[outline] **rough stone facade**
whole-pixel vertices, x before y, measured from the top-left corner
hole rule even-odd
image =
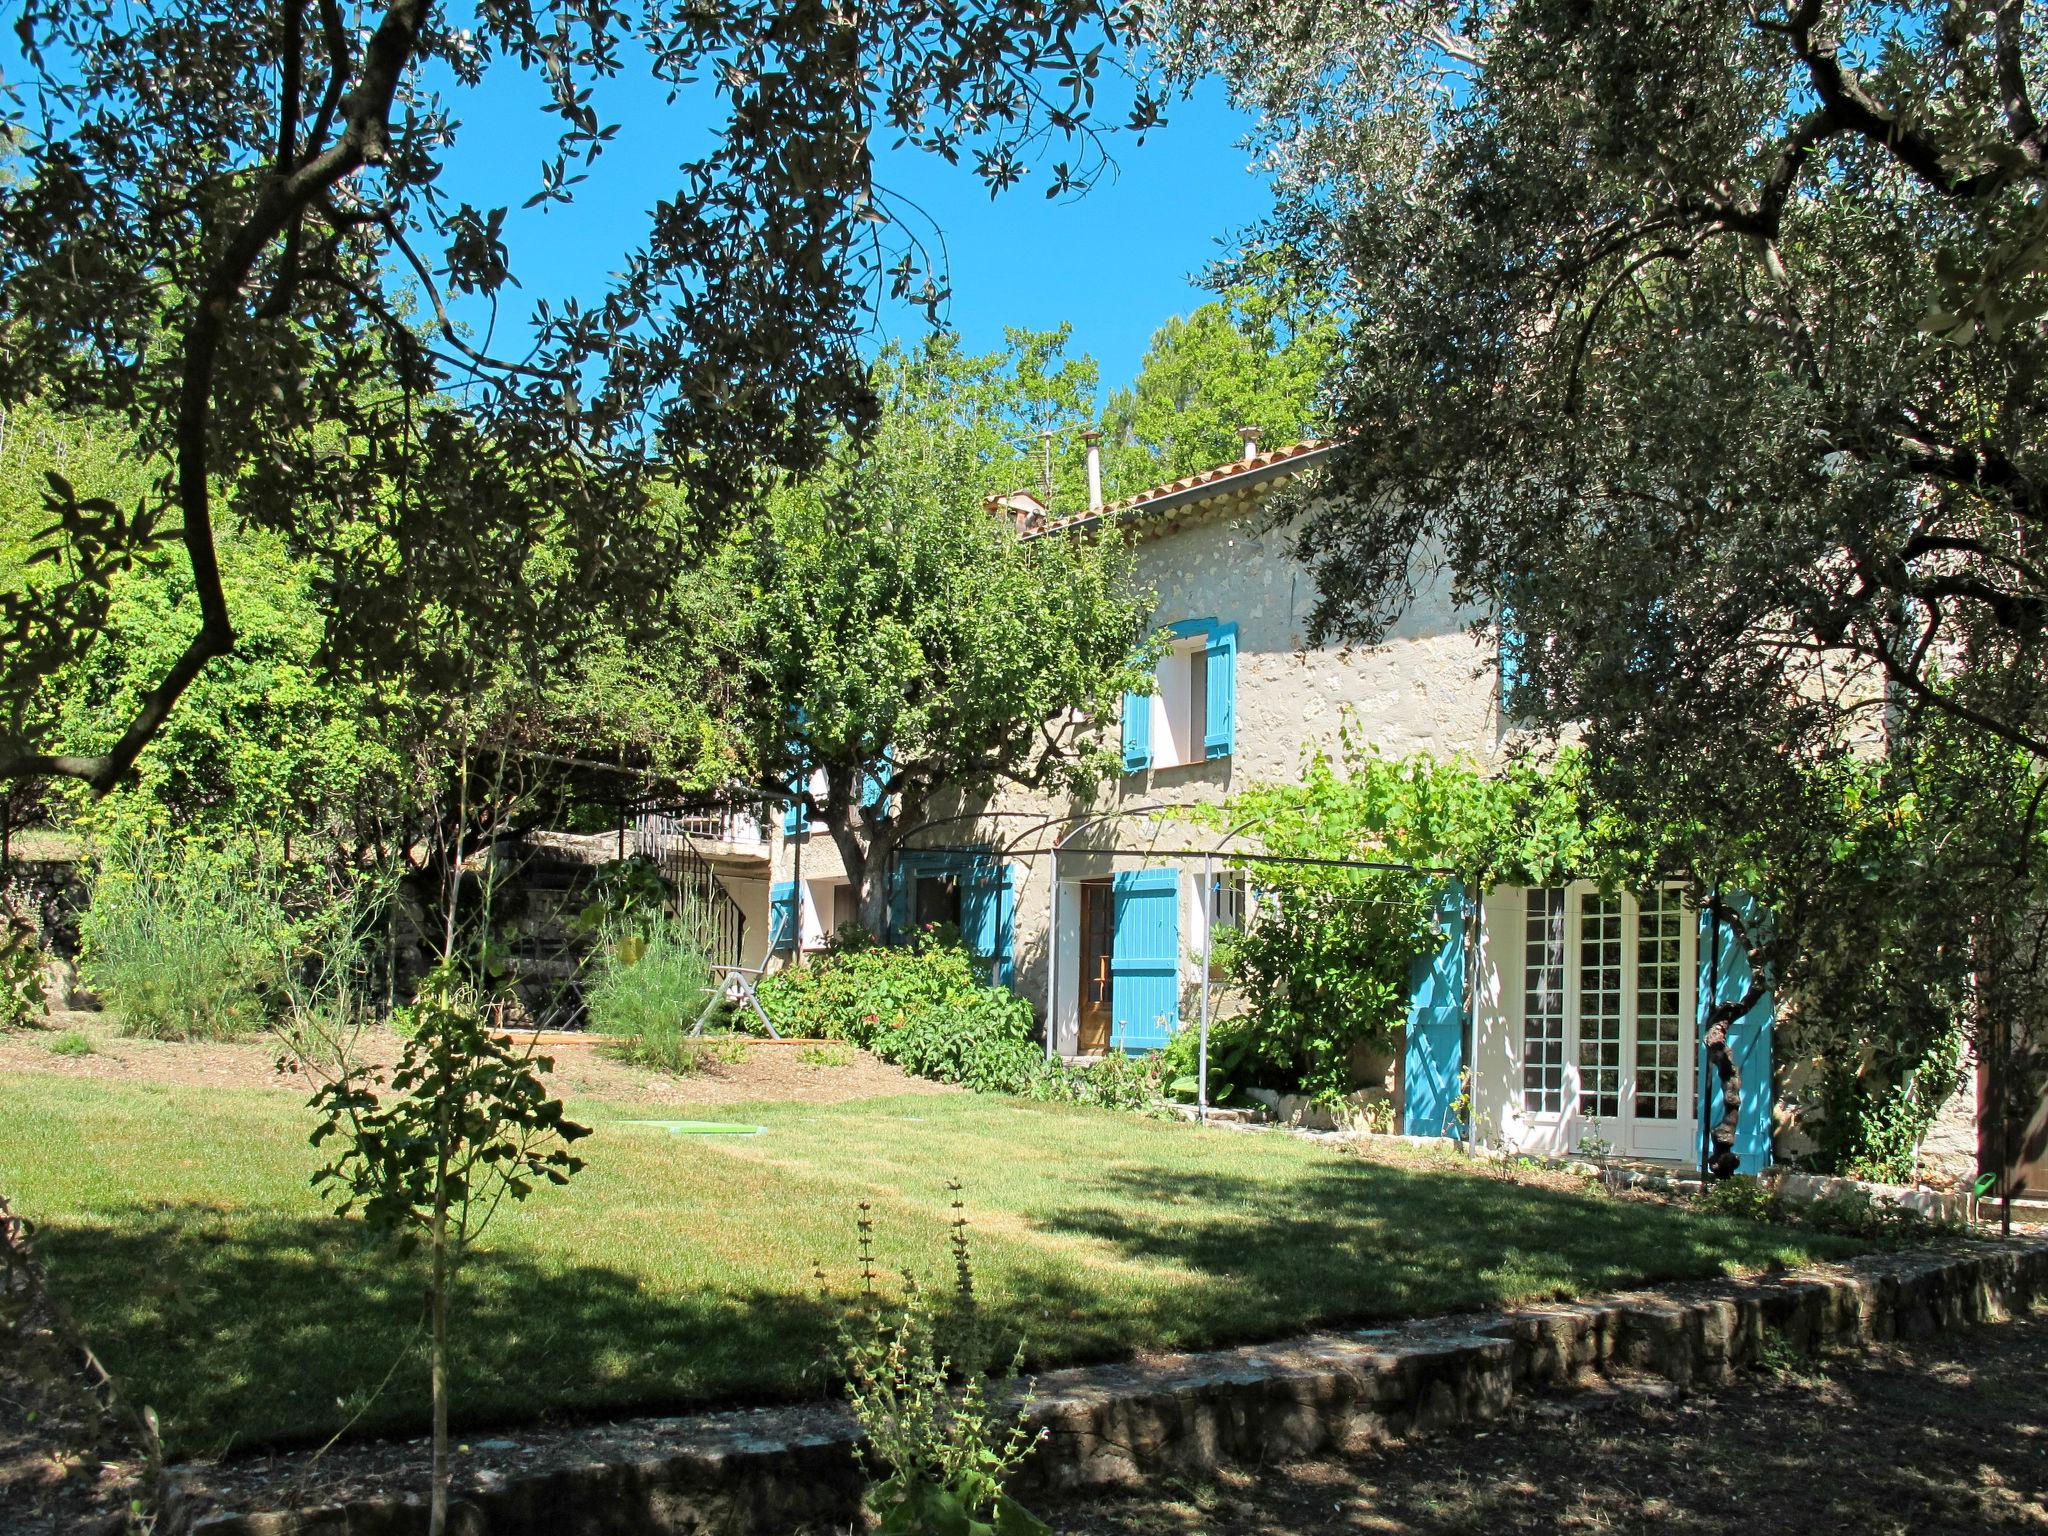
[[[86,872],[81,862],[73,858],[14,859],[9,869],[4,894],[6,905],[36,927],[39,946],[50,955],[70,962],[78,954],[78,919],[88,903]]]
[[[938,806],[936,825],[915,842],[1000,849],[1014,868],[1013,945],[1016,989],[1057,1022],[1057,1044],[1066,1053],[1076,1050],[1077,978],[1071,973],[1078,919],[1073,891],[1061,895],[1063,978],[1052,977],[1052,842],[1081,822],[1101,817],[1059,856],[1059,879],[1067,885],[1150,864],[1184,869],[1180,921],[1183,1020],[1198,1015],[1206,921],[1198,858],[1171,855],[1213,843],[1216,833],[1171,816],[1176,807],[1218,804],[1251,783],[1294,780],[1309,752],[1341,753],[1347,720],[1353,741],[1395,757],[1421,752],[1493,762],[1504,745],[1493,644],[1476,638],[1441,581],[1423,581],[1417,599],[1382,643],[1372,648],[1308,644],[1308,619],[1317,594],[1311,572],[1288,553],[1286,531],[1262,526],[1267,481],[1250,492],[1135,521],[1137,579],[1157,592],[1154,626],[1206,617],[1237,626],[1235,744],[1230,756],[1120,775],[1086,805],[1010,791],[981,807]],[[829,835],[802,838],[800,879],[814,888],[846,878]],[[772,861],[775,882],[799,878],[797,851],[778,831]],[[821,939],[832,924],[820,909],[806,930]],[[749,912],[749,926],[765,932],[767,891],[762,889],[760,925]]]

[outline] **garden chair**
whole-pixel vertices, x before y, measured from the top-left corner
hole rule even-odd
[[[713,980],[706,988],[707,1000],[690,1033],[692,1037],[700,1036],[712,1014],[723,1000],[751,1008],[771,1037],[778,1040],[782,1038],[757,995],[756,984],[766,972],[766,966],[751,968],[738,965],[711,965]]]

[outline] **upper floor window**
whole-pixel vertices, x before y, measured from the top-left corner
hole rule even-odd
[[[1237,626],[1199,618],[1169,626],[1169,649],[1157,665],[1155,692],[1126,694],[1123,719],[1123,753],[1126,772],[1188,764],[1232,756],[1235,744]]]

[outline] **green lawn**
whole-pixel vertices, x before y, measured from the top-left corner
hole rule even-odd
[[[831,1315],[812,1273],[821,1262],[839,1291],[856,1286],[855,1206],[872,1201],[882,1263],[944,1281],[950,1178],[963,1183],[984,1296],[1044,1364],[1283,1335],[1316,1323],[1400,1317],[1596,1292],[1646,1280],[1703,1276],[1846,1251],[1840,1241],[1648,1205],[1523,1187],[1427,1158],[1391,1167],[1287,1137],[1205,1133],[1177,1123],[960,1095],[696,1113],[765,1125],[763,1137],[679,1137],[619,1122],[658,1111],[581,1103],[571,1111],[598,1130],[581,1148],[590,1165],[570,1186],[503,1214],[472,1262],[458,1322],[457,1407],[468,1424],[803,1395],[821,1390]],[[309,1116],[292,1096],[23,1075],[0,1091],[0,1186],[36,1221],[55,1284],[130,1394],[158,1408],[173,1455],[327,1436],[360,1407],[416,1330],[422,1269],[367,1243],[359,1227],[325,1214],[307,1189]],[[360,1419],[362,1429],[414,1428],[424,1412],[424,1368],[414,1353]]]

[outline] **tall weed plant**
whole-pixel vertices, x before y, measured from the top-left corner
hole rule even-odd
[[[300,1064],[317,1072],[347,1070],[363,1032],[379,1020],[388,994],[384,940],[398,888],[395,872],[347,872],[329,879],[319,890],[302,893],[295,921],[277,931],[278,1006],[273,1012],[273,1025]]]
[[[283,874],[257,856],[227,852],[201,841],[158,834],[110,836],[99,843],[88,908],[80,920],[83,975],[90,986],[104,996],[130,1035],[167,1040],[223,1040],[262,1029],[282,1010],[290,957],[297,946]]]
[[[616,1038],[615,1052],[624,1058],[662,1070],[682,1073],[698,1069],[710,1058],[706,1045],[688,1034],[705,1005],[711,980],[707,926],[693,912],[660,909],[636,912],[609,925],[592,960],[585,998],[591,1029]]]
[[[877,1291],[871,1206],[862,1201],[858,1223],[863,1284],[860,1302],[839,1328],[838,1362],[849,1407],[866,1434],[856,1453],[869,1480],[867,1500],[878,1536],[1051,1536],[1049,1527],[1010,1496],[1006,1486],[1045,1433],[1029,1427],[1029,1383],[1020,1394],[990,1390],[991,1338],[978,1302],[962,1204],[956,1184],[952,1238],[955,1278],[951,1298],[932,1298],[910,1270],[904,1272],[901,1304],[889,1305]],[[1024,1352],[1021,1342],[1007,1374],[1014,1380]]]

